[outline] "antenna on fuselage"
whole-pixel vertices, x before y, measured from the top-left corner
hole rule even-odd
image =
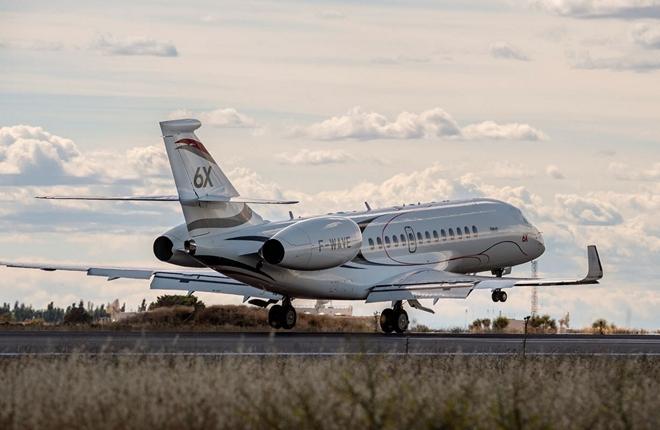
[[[293,220],[294,218],[293,212],[291,211],[289,211],[289,214],[290,220]]]
[[[368,202],[366,200],[364,203],[366,207],[367,211],[371,211],[371,208]]]

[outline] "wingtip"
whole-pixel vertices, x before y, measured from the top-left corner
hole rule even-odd
[[[588,261],[588,273],[586,278],[592,280],[598,280],[602,278],[604,274],[601,261],[598,252],[596,245],[587,245]]]

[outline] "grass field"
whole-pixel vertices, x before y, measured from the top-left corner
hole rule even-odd
[[[395,357],[277,358],[269,357],[189,358],[119,357],[110,358],[73,356],[66,358],[19,358],[0,361],[0,429],[134,429],[147,428],[170,429],[294,429],[298,428],[333,429],[647,429],[660,429],[660,360],[651,358],[561,357],[530,358],[508,357]]]

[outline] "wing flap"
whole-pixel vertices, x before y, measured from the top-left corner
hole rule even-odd
[[[248,285],[227,277],[222,276],[199,274],[189,274],[170,272],[155,272],[150,285],[150,289],[169,290],[179,290],[209,292],[236,295],[247,297],[254,297],[258,298],[280,300],[283,296],[263,290]]]

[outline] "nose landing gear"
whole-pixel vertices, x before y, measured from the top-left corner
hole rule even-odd
[[[507,298],[507,293],[499,289],[497,289],[492,291],[492,301],[495,302],[506,302]]]
[[[394,330],[398,333],[402,333],[406,331],[409,324],[409,320],[407,312],[403,309],[401,301],[397,301],[393,308],[387,308],[381,313],[380,322],[381,329],[386,333],[392,333]]]
[[[268,322],[270,326],[276,329],[282,328],[286,329],[290,329],[294,328],[297,321],[297,314],[295,308],[291,304],[290,299],[286,298],[282,301],[282,305],[275,305],[270,308],[268,315]]]

